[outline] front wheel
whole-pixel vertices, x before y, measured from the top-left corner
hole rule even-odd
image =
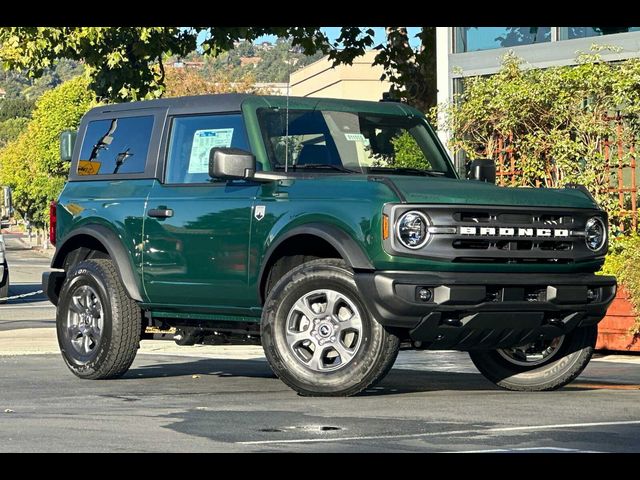
[[[399,348],[399,338],[373,319],[360,299],[353,277],[353,273],[342,260],[321,259],[308,262],[290,271],[269,292],[262,317],[261,336],[266,358],[277,376],[285,383],[302,395],[315,396],[344,396],[355,395],[380,380],[393,367]]]
[[[549,340],[540,340],[529,344],[511,348],[500,349],[489,351],[470,351],[471,359],[480,372],[488,379],[497,385],[508,390],[523,391],[546,391],[558,389],[568,384],[580,375],[592,357],[597,337],[597,325],[593,325],[576,329],[565,335]]]

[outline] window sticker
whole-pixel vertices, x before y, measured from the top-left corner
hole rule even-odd
[[[365,138],[363,134],[357,133],[345,133],[345,138],[350,141],[359,142],[365,143]]]
[[[101,166],[101,162],[96,160],[92,161],[84,160],[79,160],[77,167],[77,171],[78,175],[94,175],[98,174]]]
[[[234,128],[222,128],[220,129],[212,129],[196,130],[194,134],[189,163],[188,173],[208,173],[209,169],[209,154],[211,149],[216,147],[223,148],[227,148],[231,146]]]

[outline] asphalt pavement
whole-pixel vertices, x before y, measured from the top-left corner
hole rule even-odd
[[[640,356],[598,355],[576,381],[557,392],[529,393],[501,391],[478,373],[464,352],[401,352],[393,371],[377,386],[353,398],[306,398],[298,396],[273,375],[259,347],[178,347],[171,341],[144,341],[135,362],[123,379],[105,381],[84,381],[71,375],[56,348],[54,311],[40,296],[0,305],[0,452],[78,451],[107,452],[251,452],[255,451],[340,452],[640,452]],[[47,256],[27,249],[20,238],[8,241],[13,293],[39,288],[40,273],[49,265]]]

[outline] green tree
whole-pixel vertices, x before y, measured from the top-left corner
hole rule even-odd
[[[17,98],[0,100],[0,123],[8,119],[21,118],[29,118],[36,103],[23,97],[19,97]]]
[[[182,58],[199,48],[207,55],[215,56],[232,48],[240,40],[252,41],[261,36],[268,34],[291,39],[292,44],[306,54],[328,53],[335,64],[344,63],[349,64],[368,49],[375,48],[379,50],[375,62],[385,68],[384,77],[392,81],[394,93],[409,100],[415,106],[424,110],[434,105],[436,97],[435,70],[435,27],[423,27],[418,35],[422,45],[415,51],[411,48],[406,27],[387,27],[387,42],[375,46],[373,29],[358,27],[342,27],[340,37],[332,45],[319,27],[195,27],[189,28],[167,27],[7,27],[0,29],[0,60],[5,68],[29,71],[31,75],[39,76],[59,59],[68,59],[83,62],[91,80],[91,87],[99,98],[118,101],[160,97],[164,93],[165,77],[163,60],[168,55],[176,55]],[[203,32],[205,38],[198,46],[198,38]]]
[[[407,131],[404,132],[391,140],[395,153],[395,159],[392,166],[397,167],[424,169],[430,169],[431,167],[422,150],[413,136]]]
[[[21,216],[39,228],[43,227],[48,219],[48,203],[59,194],[68,173],[68,164],[61,162],[59,158],[59,136],[62,131],[68,129],[76,129],[82,116],[90,108],[96,104],[94,93],[88,88],[89,82],[85,76],[80,76],[63,84],[43,94],[38,100],[31,120],[24,131],[14,140],[9,142],[0,152],[0,184],[12,187],[14,206]]]
[[[17,118],[11,118],[4,121],[0,122],[0,149],[6,145],[9,142],[17,138],[25,129],[29,122],[28,118],[19,117]]]
[[[28,87],[31,83],[28,77],[19,71],[4,71],[0,68],[0,85],[6,92],[6,99],[14,99],[20,97],[24,88]]]

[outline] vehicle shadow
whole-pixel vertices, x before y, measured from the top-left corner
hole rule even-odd
[[[367,396],[394,395],[412,393],[442,391],[465,391],[500,390],[480,374],[421,370],[393,369],[379,384],[362,392],[359,396]],[[265,361],[224,359],[202,359],[200,360],[177,363],[159,363],[134,367],[129,370],[122,379],[142,379],[147,378],[192,376],[239,377],[273,379],[277,378],[273,373]]]

